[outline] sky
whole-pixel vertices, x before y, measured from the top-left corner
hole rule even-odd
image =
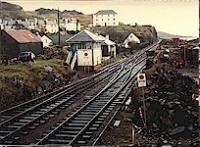
[[[115,10],[118,14],[119,21],[128,24],[135,24],[136,21],[139,25],[146,24],[150,24],[156,27],[157,30],[178,35],[190,36],[199,37],[199,0],[101,0],[96,0],[91,1],[87,0],[83,0],[79,1],[75,0],[20,0],[0,0],[0,1],[4,1],[19,5],[23,7],[25,11],[27,10],[31,11],[37,9],[41,7],[46,8],[53,8],[57,9],[59,7],[60,10],[75,10],[80,11],[86,14],[92,14],[100,10],[111,9]]]

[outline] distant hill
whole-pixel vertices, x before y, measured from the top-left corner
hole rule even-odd
[[[58,10],[57,9],[53,9],[39,8],[40,9],[36,9],[35,12],[36,12],[40,15],[47,14],[56,14],[58,12]],[[75,10],[66,10],[62,11],[59,11],[61,13],[59,14],[63,15],[61,14],[69,15],[83,15],[83,13]]]
[[[23,8],[22,7],[18,5],[5,2],[1,2],[1,5],[0,9],[1,13],[3,11],[16,11],[14,12],[18,11],[16,12],[23,11]]]
[[[157,32],[158,36],[158,37],[163,38],[167,38],[165,39],[170,38],[196,38],[192,36],[185,36],[172,34],[160,31]]]

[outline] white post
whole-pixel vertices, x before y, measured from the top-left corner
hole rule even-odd
[[[144,91],[144,87],[142,87],[142,92],[143,98],[143,102],[144,116],[144,127],[147,128],[147,123],[146,120],[147,122],[146,117],[146,108],[145,104]]]
[[[134,146],[135,142],[135,128],[133,122],[132,124],[132,143]]]

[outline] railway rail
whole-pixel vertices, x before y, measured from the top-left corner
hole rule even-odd
[[[145,58],[144,52],[152,48],[156,48],[157,44],[153,44],[152,46],[146,48],[139,52],[135,55],[127,59],[117,63],[114,63],[103,68],[97,73],[90,78],[86,78],[77,82],[71,84],[63,88],[62,90],[53,92],[42,97],[40,97],[30,101],[0,112],[0,144],[18,144],[20,139],[28,134],[30,130],[37,128],[41,124],[43,124],[51,118],[61,112],[64,108],[68,107],[75,102],[75,97],[82,92],[87,89],[104,80],[108,81],[110,80],[109,84],[96,96],[89,100],[84,102],[78,107],[77,107],[75,112],[71,112],[68,116],[55,126],[43,134],[42,138],[38,138],[32,143],[41,144],[51,143],[54,144],[88,144],[80,138],[91,139],[91,128],[94,130],[98,128],[101,124],[99,118],[103,119],[106,115],[105,114],[109,115],[109,112],[114,109],[117,103],[116,101],[120,101],[117,97],[121,92],[124,93],[127,86],[136,74],[144,67],[145,63],[143,62]],[[60,133],[59,131],[66,125],[68,128],[65,133]],[[65,138],[66,141],[60,140],[56,138]],[[83,120],[79,120],[78,116],[82,116]],[[87,114],[91,113],[86,120],[87,116],[83,113]],[[121,100],[124,98],[121,95]],[[67,141],[66,138],[70,138]],[[135,65],[133,65],[133,60]],[[102,115],[104,117],[99,117]],[[97,121],[98,123],[93,123]],[[142,62],[143,66],[141,64]]]

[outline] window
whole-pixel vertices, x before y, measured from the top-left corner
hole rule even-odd
[[[102,20],[103,22],[103,19]]]
[[[95,20],[98,21],[98,19]]]
[[[113,21],[115,21],[115,18],[113,18]]]
[[[109,17],[108,20],[109,22]]]

